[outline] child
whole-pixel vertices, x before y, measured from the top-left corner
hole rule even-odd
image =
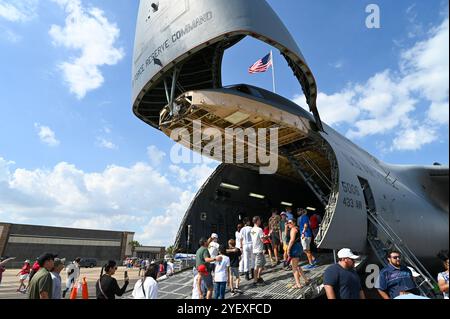
[[[228,241],[229,247],[229,249],[227,249],[227,255],[230,259],[229,283],[229,285],[231,290],[232,296],[235,296],[237,292],[238,293],[242,293],[242,292],[239,288],[240,283],[239,266],[240,261],[241,251],[240,249],[236,248],[236,241],[232,239]],[[235,280],[235,284],[234,286],[234,282]]]
[[[16,275],[19,276],[20,274],[20,285],[18,289],[17,288],[17,292],[24,293],[26,293],[26,286],[24,282],[28,279],[31,269],[30,261],[28,260],[26,260],[22,268],[18,274]]]
[[[202,265],[198,266],[197,271],[194,278],[192,294],[192,299],[203,299],[202,284],[203,279],[201,279],[205,276],[208,276],[209,274],[205,265]]]
[[[230,258],[226,254],[226,248],[223,246],[219,246],[219,254],[222,258],[221,262],[216,260],[215,265],[214,277],[215,281],[214,288],[214,293],[215,299],[225,299],[225,293],[228,280],[228,276],[230,265]]]

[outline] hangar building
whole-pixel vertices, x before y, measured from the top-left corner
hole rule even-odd
[[[64,258],[68,261],[74,260],[76,257],[97,259],[98,265],[103,265],[108,260],[115,260],[119,262],[132,254],[132,248],[130,244],[134,237],[134,232],[75,229],[68,228],[41,226],[24,225],[4,223],[0,223],[0,256],[16,257],[16,261],[9,263],[10,267],[17,267],[22,266],[24,260],[28,259],[33,260],[44,252],[49,252],[57,254],[60,258]]]

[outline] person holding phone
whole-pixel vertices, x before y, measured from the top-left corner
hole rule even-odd
[[[125,284],[121,289],[119,286],[116,279],[112,277],[118,269],[116,261],[110,261],[102,267],[101,273],[99,278],[96,284],[96,293],[97,299],[115,299],[115,296],[121,296],[124,294],[129,283],[129,279],[126,271],[124,277]]]

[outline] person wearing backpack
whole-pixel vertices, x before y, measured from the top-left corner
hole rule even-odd
[[[137,281],[134,287],[132,294],[133,299],[158,299],[158,284],[156,280],[158,272],[157,266],[153,264],[149,266],[144,275],[144,278]]]
[[[110,261],[104,265],[101,271],[100,277],[96,284],[96,293],[97,299],[115,299],[116,295],[120,297],[124,294],[129,283],[129,279],[127,275],[125,277],[125,284],[121,289],[119,286],[116,279],[112,277],[118,269],[116,261]]]

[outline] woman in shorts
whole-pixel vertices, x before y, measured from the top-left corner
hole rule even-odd
[[[18,274],[20,282],[19,289],[18,287],[17,292],[21,292],[22,293],[26,292],[26,287],[25,282],[28,278],[31,270],[31,267],[30,260],[26,260],[22,268]]]
[[[307,285],[310,281],[306,276],[300,266],[299,268],[299,260],[302,254],[301,237],[299,229],[296,224],[292,219],[287,222],[287,224],[289,231],[289,240],[288,247],[287,251],[289,259],[291,259],[292,270],[296,284],[293,288],[299,289],[304,287],[300,283],[300,275],[304,280]]]

